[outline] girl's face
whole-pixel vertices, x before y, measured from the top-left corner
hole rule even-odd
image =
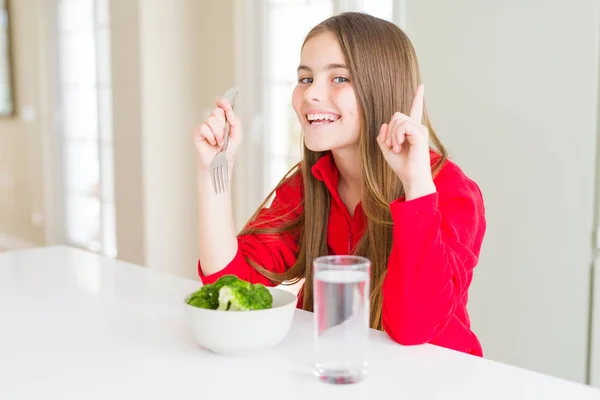
[[[326,32],[313,37],[306,42],[301,54],[301,61],[298,70],[298,83],[292,95],[292,104],[303,129],[305,145],[308,149],[314,151],[336,150],[358,146],[360,126],[358,107],[348,68],[347,69],[342,51],[334,34]]]

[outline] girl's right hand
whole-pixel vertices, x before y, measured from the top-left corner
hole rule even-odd
[[[226,121],[230,123],[228,148],[226,152],[230,167],[230,171],[234,163],[236,151],[242,141],[243,136],[241,122],[239,118],[235,115],[229,101],[223,97],[217,97],[215,101],[216,107],[205,121],[194,129],[193,134],[193,141],[198,154],[198,164],[200,169],[208,170],[212,161],[215,156],[221,149],[224,143],[225,123]]]

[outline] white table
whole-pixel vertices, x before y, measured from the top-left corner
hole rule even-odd
[[[312,314],[298,310],[291,333],[278,348],[258,356],[238,358],[218,356],[196,346],[188,332],[183,313],[183,297],[200,286],[199,282],[171,276],[162,272],[108,259],[66,247],[49,247],[18,252],[0,253],[0,399],[288,399],[478,399],[600,399],[600,390],[430,345],[403,347],[389,340],[385,334],[373,330],[371,338],[370,374],[365,381],[354,385],[336,386],[320,382],[311,375],[312,333]]]

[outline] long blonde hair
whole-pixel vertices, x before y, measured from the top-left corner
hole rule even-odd
[[[362,13],[349,12],[334,16],[318,24],[307,34],[304,43],[323,32],[331,32],[336,36],[348,66],[359,108],[361,124],[359,141],[363,186],[361,204],[367,219],[366,231],[358,244],[354,254],[365,256],[371,260],[371,327],[382,330],[382,286],[387,270],[387,262],[392,246],[392,220],[388,204],[404,194],[401,182],[385,160],[376,141],[381,125],[387,123],[396,110],[408,115],[416,88],[421,83],[416,53],[409,39],[402,30],[390,22]],[[239,234],[277,234],[293,231],[299,236],[299,253],[294,265],[283,273],[272,273],[252,260],[246,259],[257,270],[276,284],[287,282],[294,283],[304,278],[302,309],[313,311],[313,277],[312,262],[316,257],[327,255],[327,229],[330,207],[330,194],[324,184],[312,175],[311,168],[325,153],[309,151],[304,145],[303,161],[291,169],[249,220],[254,220],[278,187],[286,183],[296,174],[302,174],[303,203],[297,205],[298,217],[289,221],[288,216],[280,216],[282,223],[276,228],[261,228],[259,224],[247,225]],[[447,157],[447,152],[434,131],[424,105],[422,124],[428,128],[434,149],[439,155],[431,168],[434,175],[440,170]]]

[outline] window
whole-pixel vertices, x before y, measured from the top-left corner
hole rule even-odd
[[[66,243],[116,258],[116,247],[113,166],[112,120],[109,24],[108,0],[58,0],[59,91],[61,98],[63,189]]]

